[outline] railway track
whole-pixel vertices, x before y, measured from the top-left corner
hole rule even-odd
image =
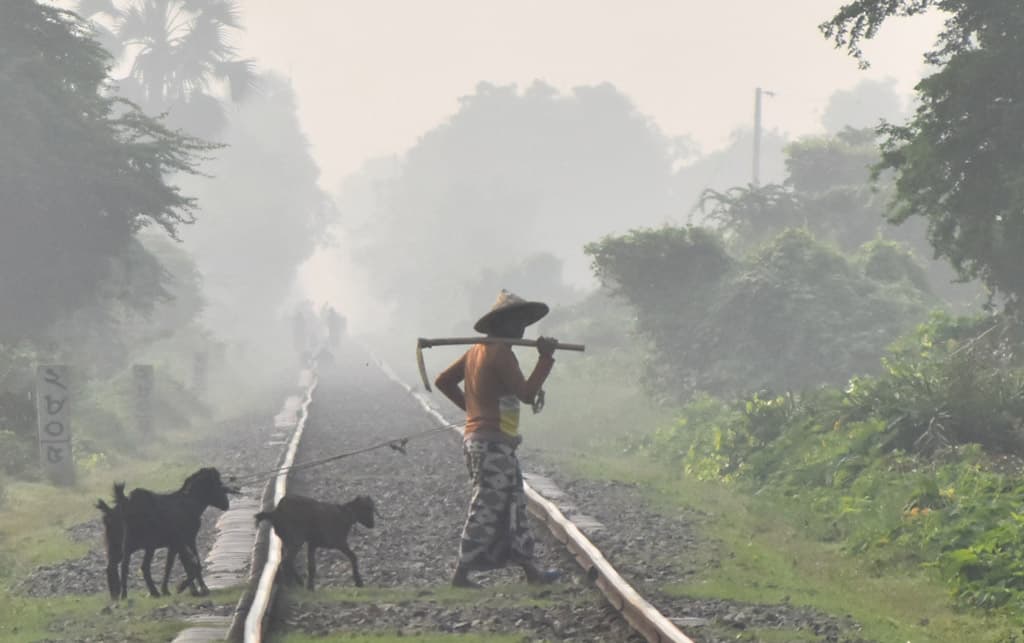
[[[355,346],[344,347],[333,364],[320,366],[281,464],[300,463],[415,433],[423,436],[398,449],[381,448],[314,468],[297,469],[270,482],[263,499],[269,507],[287,491],[342,503],[361,493],[373,496],[382,515],[373,531],[357,526],[349,542],[359,558],[366,588],[353,588],[347,559],[335,552],[319,550],[316,593],[272,584],[280,558],[279,542],[268,527],[260,529],[249,592],[241,600],[231,630],[231,640],[253,641],[286,640],[291,632],[321,635],[333,633],[393,634],[466,633],[517,640],[656,641],[686,642],[691,640],[630,587],[560,508],[531,487],[528,492],[541,561],[569,572],[566,580],[554,586],[530,589],[512,569],[486,574],[482,592],[450,589],[448,585],[469,490],[457,432],[428,432],[448,421],[381,364]]]
[[[855,620],[788,602],[769,604],[687,596],[672,588],[691,586],[693,576],[718,567],[731,552],[697,535],[694,527],[708,517],[683,510],[652,512],[641,488],[626,483],[569,476],[532,451],[530,437],[520,449],[528,480],[543,492],[530,494],[540,563],[568,571],[567,577],[552,586],[528,587],[516,569],[483,574],[483,591],[455,590],[448,586],[470,490],[457,431],[437,428],[456,417],[444,417],[361,351],[350,346],[339,353],[336,366],[322,365],[317,379],[285,382],[265,397],[268,406],[214,424],[189,452],[170,459],[190,467],[214,465],[242,482],[243,494],[226,514],[208,510],[200,536],[208,585],[223,588],[204,598],[146,596],[136,573],[131,578],[131,600],[106,605],[93,614],[79,610],[55,611],[47,643],[143,643],[170,638],[143,631],[178,632],[182,623],[192,624],[173,640],[186,643],[229,640],[243,641],[245,621],[262,626],[247,639],[288,643],[294,634],[385,637],[470,633],[466,641],[619,641],[682,640],[649,628],[662,620],[631,591],[620,587],[600,557],[605,557],[635,590],[698,643],[770,640],[820,641],[824,643],[866,643]],[[266,472],[280,465],[284,453],[291,452],[297,464],[357,449],[362,453],[312,468],[294,470],[287,478],[288,490],[342,503],[361,493],[373,496],[383,517],[372,531],[357,526],[349,541],[358,556],[366,587],[354,589],[348,560],[336,552],[319,551],[317,592],[275,587],[273,569],[263,574],[272,540],[268,526],[255,530],[251,515],[281,494],[277,480],[268,485]],[[18,582],[17,592],[28,597],[78,601],[82,597],[106,595],[101,523],[97,518],[68,528],[71,539],[96,543],[84,556],[38,567]],[[418,433],[401,451],[386,448],[387,440]],[[564,544],[581,531],[594,543]],[[290,400],[271,424],[271,405]],[[262,577],[265,596],[254,601]],[[386,447],[363,452],[362,447],[382,444]],[[557,503],[561,516],[540,495]],[[249,590],[237,597],[248,578]],[[300,425],[302,440],[293,442]]]

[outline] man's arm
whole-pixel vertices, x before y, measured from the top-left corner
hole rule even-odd
[[[466,410],[465,396],[459,385],[465,378],[465,371],[466,355],[464,354],[460,359],[455,362],[435,378],[435,386],[440,391],[457,406],[464,411]]]
[[[553,353],[556,342],[545,338],[539,338],[538,350],[539,354],[538,360],[529,378],[525,378],[510,347],[506,359],[501,361],[500,370],[502,380],[523,403],[533,404],[539,390],[550,373],[555,361],[553,357]]]

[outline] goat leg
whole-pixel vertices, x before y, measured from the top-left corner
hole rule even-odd
[[[316,568],[315,556],[316,548],[311,542],[307,544],[307,575],[306,586],[309,591],[314,591],[314,580]]]
[[[181,553],[182,565],[186,572],[187,578],[178,585],[177,592],[181,593],[187,586],[190,590],[191,595],[195,596],[206,595],[209,591],[202,579],[202,574],[201,563],[198,558],[198,550],[194,537],[190,547],[186,544],[185,551]],[[193,571],[189,571],[188,563],[186,561],[186,554],[192,555]]]
[[[190,590],[190,594],[194,596],[199,596],[204,595],[209,592],[201,578],[201,564],[199,563],[198,556],[193,548],[185,545],[180,553],[181,560],[186,571],[187,577],[178,586],[178,593],[181,593],[187,586]],[[198,579],[199,590],[196,586],[197,585],[196,579]]]
[[[195,583],[193,586],[193,595],[198,596],[207,596],[210,592],[204,581],[202,574],[202,564],[197,555],[196,556]]]
[[[128,577],[129,577],[128,571],[130,560],[130,552],[124,551],[122,555],[120,566],[120,598],[127,598]]]
[[[194,572],[193,576],[194,584],[191,580],[189,584],[192,589],[192,595],[197,596],[205,596],[209,594],[209,590],[203,579],[202,572],[202,562],[199,557],[198,550],[194,541],[193,542],[190,549],[193,560]]]
[[[160,594],[151,576],[151,563],[154,556],[155,550],[154,548],[145,548],[144,555],[140,567],[147,587],[151,596],[159,598]]]
[[[204,596],[209,594],[209,590],[204,581],[202,574],[202,561],[199,557],[198,553],[198,549],[195,536],[194,538],[193,536],[191,544],[191,549],[194,554],[196,563],[196,583],[198,584],[200,595]]]
[[[283,562],[284,577],[290,582],[294,583],[300,586],[303,584],[302,580],[295,567],[295,559],[302,545],[301,541],[298,545],[289,545],[285,547]]]
[[[354,553],[346,543],[339,548],[350,560],[354,582],[357,587],[361,587],[364,585],[358,569],[357,559]]]
[[[120,594],[121,584],[118,570],[119,560],[113,558],[109,558],[106,570],[108,589],[112,600],[117,600]]]
[[[162,595],[166,596],[170,594],[168,586],[170,576],[176,556],[176,550],[168,546],[166,558],[164,573],[161,586],[161,591]]]

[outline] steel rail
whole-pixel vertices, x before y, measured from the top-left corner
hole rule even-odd
[[[564,515],[556,505],[545,498],[524,481],[529,511],[541,520],[558,540],[565,545],[611,605],[622,614],[628,623],[651,643],[694,643],[681,630],[640,595],[628,582],[623,579],[595,545]],[[387,364],[375,357],[371,352],[371,358],[388,377],[412,395],[434,420],[445,425],[451,424],[428,402],[426,396],[412,388],[400,379]],[[457,426],[452,428],[456,431],[461,432]]]
[[[544,522],[556,539],[563,543],[575,557],[579,565],[587,572],[588,578],[594,582],[614,608],[618,610],[630,625],[652,643],[694,643],[686,635],[638,593],[623,579],[595,545],[591,543],[575,524],[565,517],[557,506],[524,482],[529,511]]]
[[[273,603],[274,581],[281,561],[282,543],[273,529],[269,529],[268,551],[265,562],[260,572],[255,592],[244,621],[243,639],[244,643],[260,643],[263,638],[263,632],[270,609]],[[301,408],[297,424],[289,443],[283,462],[283,467],[291,467],[309,415],[309,407],[318,384],[318,378],[314,373]],[[286,493],[287,479],[287,469],[279,472],[274,481],[273,506],[277,504]]]

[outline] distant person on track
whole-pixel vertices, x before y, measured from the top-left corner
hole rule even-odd
[[[539,358],[529,378],[525,378],[510,345],[476,344],[435,379],[436,387],[467,414],[463,446],[473,490],[467,518],[462,534],[458,562],[451,584],[457,587],[480,587],[469,578],[469,572],[496,569],[512,564],[522,566],[529,583],[550,583],[559,576],[558,570],[539,570],[534,559],[534,539],[529,528],[522,474],[516,454],[521,438],[518,432],[520,402],[534,404],[542,385],[553,367],[556,340],[542,337],[538,339]],[[473,326],[479,332],[493,337],[522,338],[526,327],[544,317],[549,310],[547,304],[527,301],[503,289],[494,307]],[[465,381],[465,391],[458,385]]]
[[[341,337],[345,331],[346,323],[345,317],[339,314],[333,306],[325,304],[322,310],[322,316],[327,330],[328,340],[328,344],[331,348],[336,350],[339,346]]]

